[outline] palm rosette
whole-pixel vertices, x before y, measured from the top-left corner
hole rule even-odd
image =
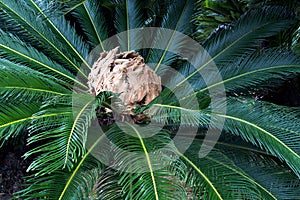
[[[16,194],[21,199],[45,198],[50,199],[244,199],[295,199],[299,197],[300,155],[299,109],[277,105],[254,98],[253,92],[270,90],[280,85],[288,78],[296,76],[300,70],[300,59],[290,51],[276,48],[261,48],[262,41],[287,29],[297,22],[295,16],[286,8],[273,6],[249,10],[236,21],[225,27],[217,30],[201,43],[207,54],[197,54],[199,49],[186,44],[186,38],[179,37],[176,33],[192,36],[196,29],[192,21],[196,11],[196,1],[183,0],[166,1],[162,7],[158,1],[93,0],[83,1],[76,0],[67,2],[30,0],[0,0],[0,68],[1,111],[0,116],[0,139],[2,144],[24,135],[30,149],[23,157],[34,159],[28,169],[32,176],[28,177],[25,189]],[[171,30],[171,36],[166,38],[162,31],[149,32],[150,39],[129,30],[143,30],[149,27]],[[215,65],[221,78],[208,84],[203,75],[214,78],[207,70],[211,63]],[[156,44],[165,43],[165,49],[134,49],[144,43]],[[190,55],[201,64],[195,66],[179,55],[172,53],[171,49]],[[223,86],[226,98],[211,97],[210,91]],[[209,139],[208,128],[221,133],[217,141]],[[206,156],[198,157],[202,147],[213,146]],[[211,108],[216,105],[226,107],[226,112],[219,112]],[[113,42],[106,42],[109,37],[120,34]],[[110,52],[114,53],[109,62],[104,62]],[[197,130],[195,135],[190,135],[190,127]],[[184,134],[176,135],[180,126]],[[96,56],[89,56],[96,47]],[[182,151],[181,146],[187,144],[187,148]],[[119,46],[119,53],[112,50]],[[170,84],[173,88],[165,87],[165,83]],[[218,124],[219,120],[223,121],[222,128]],[[196,105],[189,99],[197,99]],[[185,85],[189,85],[191,89],[185,90]],[[170,69],[178,73],[169,74]],[[98,130],[102,133],[99,137]]]

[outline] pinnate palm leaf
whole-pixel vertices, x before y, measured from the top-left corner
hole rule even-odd
[[[78,58],[83,63],[82,55],[79,56],[79,53],[75,50],[77,48],[69,45],[78,43],[78,38],[74,39],[76,41],[68,41],[65,36],[61,33],[57,27],[53,28],[53,22],[48,19],[48,23],[52,26],[48,26],[45,22],[45,15],[35,2],[31,1],[8,1],[4,0],[0,2],[1,19],[7,22],[4,26],[6,30],[13,33],[18,36],[23,40],[33,45],[33,46],[46,52],[48,56],[60,62],[65,64],[66,68],[76,71],[78,71],[84,75],[86,75],[79,69],[80,63],[73,58],[71,52],[76,51]],[[66,28],[66,31],[70,31],[67,25],[63,24],[64,28]],[[70,49],[66,48],[66,47],[70,46]]]
[[[95,117],[95,112],[93,109],[94,98],[89,95],[81,95],[79,96],[73,97],[73,104],[72,101],[72,97],[55,98],[51,101],[46,102],[36,116],[51,115],[46,119],[37,117],[37,119],[33,120],[29,130],[31,132],[31,136],[28,140],[29,144],[50,139],[48,142],[33,149],[25,154],[26,157],[39,153],[43,153],[34,161],[33,161],[28,170],[35,170],[39,169],[41,175],[63,168],[70,170],[74,167],[74,163],[76,163],[80,157],[84,156],[86,150],[84,146],[86,141],[87,131],[93,117]]]
[[[78,20],[80,25],[82,29],[86,35],[89,43],[92,47],[97,47],[95,46],[100,45],[102,51],[107,50],[103,45],[103,41],[108,38],[108,29],[106,20],[104,14],[104,10],[101,4],[103,2],[95,0],[91,0],[83,3],[75,9],[72,13],[76,18]]]
[[[228,111],[226,114],[212,114],[226,119],[224,130],[229,131],[234,134],[241,136],[245,140],[250,142],[258,146],[285,161],[299,178],[300,167],[299,148],[300,137],[298,125],[299,125],[297,115],[292,113],[293,109],[281,108],[272,104],[257,102],[242,102],[235,100],[230,100]],[[286,123],[279,123],[283,118]],[[272,124],[271,128],[268,124]]]
[[[143,38],[141,34],[131,32],[130,30],[133,29],[142,28],[145,24],[146,18],[145,14],[142,9],[145,4],[146,1],[130,0],[116,0],[115,3],[116,3],[116,7],[115,12],[116,10],[115,22],[114,24],[116,29],[118,33],[120,33],[127,30],[126,34],[119,36],[118,41],[119,42],[121,51],[128,51],[133,50],[141,45]]]

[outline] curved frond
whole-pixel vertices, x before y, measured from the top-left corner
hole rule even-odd
[[[91,68],[85,59],[87,57],[89,48],[88,47],[78,34],[77,34],[75,30],[70,24],[64,17],[54,17],[48,16],[45,12],[48,6],[48,3],[44,1],[34,0],[30,0],[31,8],[35,10],[36,11],[38,16],[41,16],[44,21],[47,22],[48,26],[47,27],[52,30],[55,35],[57,39],[65,49],[67,52],[71,53],[72,57],[77,59],[76,60],[81,63],[84,64],[84,67]]]
[[[39,110],[40,106],[40,104],[36,103],[23,103],[25,102],[19,103],[5,103],[1,102],[0,107],[1,112],[0,113],[0,146],[2,146],[4,142],[5,142],[10,139],[17,136],[20,132],[26,128],[35,117],[33,115]]]
[[[199,66],[193,66],[194,70],[188,64],[182,71],[186,77],[177,82],[176,87],[178,87],[188,81],[194,80],[198,80],[200,71],[202,76],[206,76],[210,77],[210,65],[216,64],[221,71],[223,67],[230,66],[233,62],[243,58],[248,54],[252,54],[255,48],[257,48],[260,43],[260,41],[283,30],[291,25],[295,21],[291,17],[292,14],[282,7],[267,7],[263,9],[259,9],[248,12],[239,20],[228,28],[218,32],[209,38],[203,45],[206,51],[207,51],[211,58],[208,58],[205,52],[198,51],[194,58],[201,61]]]
[[[208,52],[212,58],[217,64],[220,62],[227,62],[236,57],[247,52],[251,53],[251,50],[255,49],[260,43],[263,39],[271,36],[284,30],[289,27],[295,22],[295,18],[292,13],[287,9],[283,7],[270,6],[268,7],[264,7],[260,9],[254,9],[247,12],[243,15],[235,22],[211,35],[203,44],[204,47]]]
[[[45,22],[44,16],[39,14],[37,10],[33,10],[34,7],[30,7],[29,2],[22,1],[16,0],[4,0],[0,2],[0,19],[5,21],[6,23],[4,26],[5,30],[13,33],[26,42],[30,42],[33,46],[46,52],[47,52],[47,56],[51,57],[61,63],[65,64],[65,67],[74,71],[78,71],[84,76],[86,76],[80,69],[79,67],[81,63],[79,63],[73,59],[72,54],[69,53],[73,51],[66,49],[65,43],[61,43],[61,41],[57,35],[58,28],[57,27],[49,26]],[[60,38],[64,36],[59,35]]]
[[[115,0],[116,5],[115,10],[116,11],[115,22],[114,24],[116,29],[118,33],[120,33],[124,31],[127,31],[127,33],[123,35],[118,38],[120,46],[121,51],[126,51],[135,50],[139,45],[142,42],[143,38],[141,34],[135,34],[129,31],[132,29],[141,28],[145,25],[146,18],[145,14],[142,9],[145,4],[146,1],[132,0]]]
[[[220,72],[223,78],[222,82],[217,83],[210,85],[205,88],[200,90],[199,92],[209,89],[221,84],[225,84],[226,91],[247,90],[252,90],[248,88],[259,85],[261,89],[268,87],[274,87],[278,86],[279,80],[283,80],[287,77],[294,76],[300,72],[300,60],[297,56],[290,52],[285,51],[276,49],[272,49],[264,51],[255,53],[242,59],[232,63],[229,65],[221,67]],[[267,80],[268,84],[264,84]]]
[[[41,102],[49,97],[61,95],[69,95],[71,94],[70,90],[56,83],[43,74],[31,69],[8,61],[0,58],[0,91],[1,99],[13,100],[20,102],[40,101]]]
[[[93,107],[94,98],[89,95],[78,95],[80,96],[67,97],[60,97],[48,102],[42,107],[40,112],[36,114],[37,118],[33,120],[31,125],[29,128],[31,135],[28,139],[29,144],[38,142],[48,140],[45,144],[39,146],[27,152],[24,157],[27,157],[37,153],[42,153],[36,160],[32,162],[28,170],[38,170],[41,175],[52,172],[59,169],[64,168],[71,170],[80,157],[82,157],[86,153],[85,144],[87,136],[87,131],[93,117],[95,117],[95,111]],[[44,118],[38,116],[43,116],[51,115],[51,117]]]
[[[153,33],[153,43],[159,44],[165,50],[150,49],[149,53],[146,59],[146,63],[157,63],[154,67],[154,71],[157,72],[159,71],[162,64],[166,65],[170,65],[178,56],[171,53],[172,51],[182,49],[185,39],[184,37],[180,36],[176,36],[176,31],[183,33],[187,35],[191,33],[192,27],[192,23],[185,23],[191,20],[194,12],[194,8],[195,0],[174,0],[170,5],[167,12],[165,14],[162,23],[159,27],[173,30],[173,34],[169,35],[168,38],[163,37],[160,30]]]
[[[174,148],[167,132],[163,130],[154,135],[159,127],[142,127],[125,123],[119,123],[116,129],[112,129],[108,133],[108,137],[113,144],[113,149],[115,161],[114,165],[119,171],[124,172],[120,180],[122,186],[126,196],[125,198],[136,199],[186,199],[186,194],[185,190],[174,175],[172,168],[181,168],[181,165],[172,165],[172,163],[176,161],[176,157]]]
[[[208,154],[205,158],[199,158],[197,153],[199,150],[201,145],[195,142],[185,154],[186,155],[182,155],[182,159],[186,162],[189,167],[190,171],[187,175],[186,179],[187,183],[187,186],[190,186],[193,190],[195,199],[262,199],[277,199],[273,194],[269,192],[266,188],[238,167],[226,155],[215,149]]]
[[[199,80],[193,79],[192,82],[193,84],[198,86],[200,90],[196,92],[196,94],[206,92],[208,90],[221,85],[224,85],[227,92],[243,91],[247,91],[251,90],[251,87],[259,85],[261,89],[264,88],[270,88],[278,86],[281,80],[283,81],[287,77],[294,76],[300,72],[300,60],[297,56],[292,53],[276,49],[271,49],[261,52],[254,52],[253,54],[246,56],[231,63],[219,67],[219,71],[222,77],[222,80],[206,86],[204,85],[203,80]],[[266,81],[269,84],[265,84]]]
[[[218,66],[218,72],[222,78],[221,80],[217,80],[214,75],[217,72],[213,70],[206,70],[202,73],[202,77],[198,74],[190,75],[194,73],[194,67],[189,64],[184,64],[180,67],[178,75],[175,74],[169,84],[174,85],[174,91],[178,93],[178,91],[183,91],[184,95],[179,98],[180,101],[185,101],[196,96],[201,99],[203,95],[207,95],[209,90],[215,90],[213,89],[224,85],[226,92],[245,92],[253,90],[254,86],[258,86],[262,89],[269,89],[277,86],[288,77],[295,76],[300,72],[300,62],[299,57],[290,52],[276,49],[271,49],[261,52],[253,52],[252,54],[241,57],[230,63],[226,63],[223,65]],[[193,85],[193,90],[186,90],[184,86],[188,83],[186,81]],[[181,74],[187,75],[183,77]],[[203,78],[204,75],[206,79]]]
[[[87,196],[91,194],[96,194],[91,191],[97,187],[97,181],[102,181],[98,179],[93,179],[88,176],[94,174],[98,174],[106,180],[110,178],[109,174],[101,165],[96,159],[88,154],[82,158],[81,162],[79,162],[72,172],[65,170],[59,170],[55,172],[50,174],[34,176],[34,175],[29,176],[25,182],[26,188],[16,193],[16,197],[21,199],[44,198],[47,196],[47,199],[55,200],[62,199],[69,199]],[[107,190],[114,188],[107,186],[108,187],[103,186],[102,194],[106,194]],[[66,184],[69,187],[67,191],[63,191]],[[97,198],[94,196],[89,196],[92,198]],[[61,191],[65,192],[63,196]],[[113,183],[113,179],[112,181],[109,183]]]
[[[47,3],[47,8],[46,10],[42,10],[48,15],[53,16],[60,16],[65,15],[74,10],[89,0],[75,0],[69,1],[51,0],[44,0],[45,3]]]
[[[233,162],[234,165],[242,170],[244,174],[248,176],[252,179],[254,184],[259,188],[270,194],[270,199],[294,199],[299,196],[300,180],[294,173],[286,164],[281,162],[275,157],[253,145],[250,144],[244,141],[239,137],[235,136],[231,136],[224,132],[221,137],[213,148],[221,152],[225,155],[231,160],[231,165],[227,162],[223,163],[225,167],[227,165],[231,166]],[[196,140],[200,144],[204,143],[202,139]],[[214,141],[212,141],[211,145],[215,145]]]
[[[225,149],[223,144],[222,150],[234,163],[246,173],[253,178],[256,182],[260,184],[268,191],[272,194],[278,199],[297,199],[300,194],[300,181],[298,177],[294,174],[292,170],[285,165],[281,163],[276,159],[269,156],[265,154],[262,154],[256,151],[251,151],[251,148],[247,149],[236,149],[236,146],[226,146]]]
[[[151,121],[152,120],[153,120],[158,123],[162,123],[166,125],[173,125],[177,124],[189,126],[204,126],[202,127],[208,126],[209,122],[210,122],[210,118],[209,114],[200,110],[195,109],[187,108],[183,106],[176,106],[164,104],[153,104],[150,109],[149,108],[146,112],[150,114]]]
[[[17,38],[4,32],[0,28],[0,55],[9,60],[23,64],[31,68],[41,72],[50,77],[53,76],[57,82],[64,82],[61,84],[69,85],[71,88],[73,83],[76,83],[82,87],[87,87],[87,86],[78,81],[72,73],[57,63],[56,63],[51,60],[45,55],[34,48],[28,45],[21,41]]]
[[[85,34],[87,35],[87,39],[89,43],[93,48],[99,45],[100,45],[102,51],[109,50],[104,47],[102,42],[106,39],[108,38],[108,29],[106,21],[104,14],[104,11],[101,4],[103,2],[96,0],[90,0],[85,2],[84,2],[79,6],[72,12],[76,18]]]
[[[105,170],[101,170],[98,168],[83,172],[78,176],[83,178],[79,179],[77,183],[78,184],[78,188],[71,197],[78,199],[102,199],[117,200],[122,199],[121,193],[122,189],[118,182],[118,178],[119,178],[114,170],[110,169]]]
[[[284,108],[266,103],[250,101],[246,102],[231,99],[228,104],[227,113],[225,114],[211,113],[213,115],[227,119],[225,120],[224,130],[240,136],[244,139],[267,151],[285,161],[291,168],[297,176],[300,176],[300,151],[299,144],[300,140],[299,125],[300,124],[296,114],[293,113],[292,109]]]

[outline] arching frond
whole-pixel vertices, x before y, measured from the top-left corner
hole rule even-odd
[[[188,107],[182,106],[176,106],[164,104],[153,104],[149,110],[146,112],[150,114],[151,121],[152,120],[158,123],[162,123],[166,125],[170,125],[170,124],[174,125],[177,124],[188,126],[204,126],[202,127],[208,126],[209,122],[210,122],[210,118],[209,114],[205,112],[198,109],[192,109]]]
[[[181,168],[181,165],[174,166],[171,164],[177,160],[175,150],[171,140],[170,140],[168,132],[164,131],[156,132],[161,128],[152,126],[148,127],[141,127],[136,125],[132,125],[127,123],[123,124],[118,123],[117,129],[112,129],[108,133],[108,137],[113,144],[113,149],[115,162],[114,166],[120,171],[123,172],[119,183],[122,185],[125,198],[138,199],[186,199],[186,192],[174,175],[172,168]]]
[[[191,0],[174,0],[170,5],[167,12],[165,14],[162,23],[160,27],[173,30],[173,33],[166,38],[164,33],[163,35],[160,29],[153,33],[154,34],[153,39],[153,46],[158,46],[155,43],[162,47],[163,50],[150,49],[148,56],[146,58],[146,62],[151,63],[156,63],[153,69],[157,72],[159,71],[162,64],[169,65],[179,56],[172,54],[176,49],[178,53],[180,49],[183,49],[184,43],[186,39],[185,37],[179,36],[176,35],[176,31],[185,34],[190,34],[193,27],[191,23],[186,23],[187,21],[191,21],[194,10],[195,1]]]
[[[225,86],[224,91],[218,91],[221,92],[237,92],[237,93],[250,91],[256,88],[255,86],[265,90],[278,86],[282,81],[288,77],[294,77],[300,71],[300,62],[299,57],[290,52],[276,49],[271,49],[261,52],[253,52],[252,54],[244,56],[230,63],[218,66],[218,68],[205,70],[199,74],[194,72],[194,67],[188,63],[180,66],[179,73],[174,75],[172,79],[168,84],[173,86],[172,90],[177,93],[182,92],[178,100],[185,101],[196,96],[201,99],[211,91],[221,90],[217,88]],[[191,84],[193,88],[187,90],[185,86]],[[217,79],[215,74],[219,74],[221,78]],[[172,100],[168,103],[172,104]],[[182,76],[183,73],[186,76]]]
[[[199,60],[200,66],[192,66],[186,65],[180,71],[186,75],[177,82],[176,87],[188,81],[200,80],[202,83],[199,87],[203,87],[203,80],[199,76],[199,72],[203,76],[208,76],[210,79],[210,71],[215,69],[210,69],[212,65],[216,64],[219,68],[219,70],[226,70],[226,67],[232,65],[232,62],[241,61],[238,59],[243,59],[248,54],[252,54],[254,49],[259,45],[259,41],[289,27],[293,20],[290,19],[291,13],[280,7],[268,7],[261,10],[254,10],[248,13],[237,22],[228,28],[218,32],[210,37],[203,45],[205,49],[212,58],[208,58],[204,52],[199,51],[196,55],[196,60]],[[248,20],[256,17],[257,16],[258,20]]]
[[[96,186],[96,181],[102,181],[97,178],[96,180],[88,177],[91,175],[97,173],[101,176],[107,178],[103,180],[109,179],[109,174],[94,157],[87,154],[79,161],[73,171],[61,170],[54,173],[44,175],[32,176],[28,176],[25,184],[27,187],[22,191],[16,193],[17,198],[27,199],[36,198],[44,198],[46,195],[50,200],[66,199],[70,199],[79,197],[81,195],[89,194],[89,190],[93,190],[94,186]],[[102,194],[106,193],[108,188],[112,189],[113,187],[109,187],[110,185],[107,187],[102,187]],[[86,187],[82,186],[86,183]],[[95,196],[90,196],[93,197],[95,198]],[[82,187],[78,187],[81,185]],[[66,186],[68,186],[66,190]]]
[[[238,58],[235,62],[220,67],[219,70],[223,80],[214,83],[205,87],[199,85],[203,85],[203,81],[192,80],[194,84],[203,87],[198,91],[195,93],[201,93],[218,86],[224,85],[227,92],[236,91],[244,91],[251,90],[251,87],[259,85],[260,87],[265,89],[278,86],[279,83],[287,77],[294,76],[300,71],[300,60],[297,56],[290,52],[286,52],[281,50],[274,49],[261,52],[256,52],[239,60]],[[266,81],[269,84],[265,84]]]
[[[257,151],[252,152],[247,149],[236,149],[235,147],[227,146],[226,145],[225,149],[223,144],[223,151],[233,162],[250,176],[252,177],[268,191],[272,194],[278,199],[297,199],[300,194],[300,190],[299,189],[300,185],[300,181],[298,177],[285,165],[281,163],[277,160],[265,154],[257,153]]]
[[[254,144],[276,156],[288,164],[297,176],[300,176],[300,161],[299,157],[300,150],[298,145],[300,141],[299,126],[299,121],[296,114],[290,109],[276,106],[271,104],[259,102],[242,102],[237,100],[231,99],[227,105],[228,105],[226,114],[220,114],[216,113],[212,114],[226,119],[224,127],[224,130],[228,131],[241,137],[245,140]]]
[[[269,199],[292,199],[296,198],[299,194],[299,179],[289,167],[285,164],[281,162],[275,157],[253,145],[250,144],[242,140],[240,137],[228,135],[228,134],[224,132],[216,143],[213,141],[209,142],[205,139],[207,145],[215,145],[214,149],[220,153],[223,153],[227,158],[231,160],[230,162],[223,160],[215,160],[221,163],[225,167],[230,169],[236,170],[236,173],[248,178],[258,189],[263,190],[264,194],[269,194]],[[200,145],[199,146],[203,145],[203,139],[196,139],[194,142],[194,146]],[[182,142],[186,139],[182,137]],[[208,159],[211,159],[209,155],[208,154]]]
[[[20,103],[14,102],[16,103],[5,103],[1,102],[0,107],[1,112],[0,113],[0,146],[2,146],[4,142],[5,142],[10,139],[18,136],[23,129],[24,131],[26,127],[30,124],[31,120],[35,118],[33,115],[39,110],[40,104],[36,103],[23,103],[25,102]]]
[[[262,51],[262,41],[288,28],[295,23],[295,16],[285,7],[267,7],[250,10],[237,21],[214,32],[203,44],[208,53],[186,38],[194,32],[194,25],[190,23],[195,13],[195,0],[169,0],[162,2],[163,6],[150,11],[151,3],[159,6],[160,1],[114,0],[78,0],[70,1],[48,0],[0,0],[0,7],[0,101],[0,144],[18,136],[24,129],[28,134],[27,145],[32,148],[25,154],[25,158],[32,157],[33,161],[27,170],[34,174],[28,179],[27,188],[19,192],[17,198],[26,199],[143,199],[147,200],[170,199],[294,199],[299,196],[300,156],[299,109],[287,108],[256,100],[229,97],[234,93],[277,86],[279,82],[300,72],[300,59],[289,52],[276,49]],[[124,31],[129,31],[116,37],[121,46],[121,51],[138,50],[145,55],[145,59],[161,77],[164,90],[150,104],[138,106],[128,115],[115,112],[111,105],[113,93],[107,90],[95,97],[87,93],[86,83],[89,69],[100,52],[111,49],[103,43],[108,37]],[[206,132],[209,127],[217,129],[222,133],[219,141],[210,141]],[[216,146],[205,158],[200,158],[198,152],[204,144]],[[134,114],[150,118],[149,124],[132,124]],[[137,32],[150,24],[158,25],[165,30],[153,28],[146,37]],[[196,129],[194,136],[189,133],[182,135],[176,133],[180,125]],[[111,125],[103,125],[96,120],[111,120],[102,118],[107,115],[114,118]],[[163,49],[139,49],[145,44]],[[185,152],[181,152],[187,141],[192,143]],[[88,52],[95,47],[99,48],[99,52]],[[220,127],[219,120],[225,120],[224,126]],[[188,58],[180,58],[186,53]],[[77,75],[83,77],[79,81]],[[228,96],[225,102],[225,92]]]
[[[29,128],[31,135],[28,141],[29,144],[48,140],[50,140],[44,144],[39,146],[29,151],[24,155],[27,157],[38,153],[43,153],[34,161],[33,161],[28,170],[39,170],[41,175],[52,172],[59,169],[64,168],[71,170],[80,157],[84,156],[86,151],[85,146],[87,135],[87,131],[93,117],[95,117],[95,111],[93,107],[94,98],[89,95],[84,95],[74,96],[72,97],[57,98],[48,102],[42,107],[40,112],[36,113],[36,117]],[[43,118],[44,115],[49,115],[52,117]]]
[[[91,68],[85,59],[87,59],[86,58],[88,54],[88,47],[78,34],[77,34],[75,30],[70,24],[64,17],[54,17],[48,16],[45,12],[46,8],[47,10],[48,3],[43,1],[35,0],[30,0],[31,7],[37,14],[37,15],[42,17],[42,18],[48,26],[47,27],[51,30],[52,30],[54,34],[57,39],[65,49],[65,50],[69,52],[74,59],[75,57],[78,62],[83,64],[83,67]]]
[[[70,91],[64,87],[58,84],[43,74],[24,66],[19,65],[0,58],[0,77],[4,77],[0,81],[0,89],[1,99],[5,99],[10,101],[14,100],[20,102],[32,102],[37,101],[41,102],[47,98],[59,95],[70,95]]]
[[[72,196],[78,199],[88,199],[92,198],[97,199],[103,199],[118,200],[122,198],[121,194],[122,194],[121,190],[122,190],[118,182],[118,178],[119,178],[114,170],[110,169],[105,170],[105,169],[100,171],[100,170],[101,169],[98,168],[83,172],[78,176],[81,176],[83,180],[79,179],[77,183],[79,187],[78,188]]]
[[[226,62],[230,61],[236,57],[245,53],[251,53],[251,49],[252,50],[259,46],[261,41],[265,38],[272,36],[279,32],[284,30],[289,27],[293,24],[295,19],[292,12],[285,8],[273,6],[274,7],[265,7],[258,9],[251,10],[245,13],[238,21],[231,24],[211,35],[203,44],[204,47],[208,52],[216,64],[217,63],[222,62]]]
[[[252,177],[236,165],[233,161],[217,149],[212,150],[205,158],[199,158],[197,152],[199,151],[201,144],[196,141],[182,157],[185,161],[190,169],[186,177],[187,185],[193,189],[195,199],[262,199],[277,199],[276,195],[270,192],[266,187],[256,180],[256,177]]]
[[[250,86],[251,87],[259,85],[261,89],[271,87],[275,87],[283,81],[279,81],[289,77],[294,76],[300,72],[300,60],[297,56],[290,52],[285,51],[276,49],[272,49],[261,52],[257,52],[242,59],[227,65],[221,67],[220,72],[223,78],[222,82],[225,86],[227,92],[233,91],[242,90],[242,91],[251,90]],[[214,85],[208,86],[204,89],[199,91],[200,92],[214,87],[221,84],[216,82]],[[266,81],[269,84],[265,84]]]
[[[74,83],[76,83],[82,87],[87,87],[83,83],[79,82],[71,72],[63,67],[57,63],[52,61],[45,55],[34,48],[30,46],[19,40],[19,39],[0,30],[0,55],[9,60],[19,63],[24,64],[29,67],[36,70],[41,72],[49,77],[53,76],[57,82],[64,82],[61,84],[69,85],[69,87]]]
[[[116,5],[115,12],[116,10],[115,22],[114,24],[116,29],[118,33],[120,33],[124,31],[127,31],[125,35],[119,36],[118,41],[121,51],[126,51],[135,50],[135,48],[139,47],[142,42],[143,38],[142,34],[137,34],[129,31],[132,29],[142,28],[145,24],[146,18],[146,16],[142,9],[145,4],[146,1],[130,0],[115,0]]]
[[[18,36],[23,40],[44,51],[47,52],[47,56],[51,57],[61,63],[65,64],[65,67],[72,70],[77,71],[85,75],[80,69],[79,67],[81,63],[79,63],[73,59],[70,49],[67,49],[65,43],[62,43],[62,35],[56,35],[60,33],[58,29],[53,31],[54,27],[48,26],[43,15],[41,16],[42,13],[38,13],[36,7],[30,7],[30,2],[14,0],[4,0],[0,2],[0,19],[6,22],[3,26],[5,31],[13,33]],[[76,47],[72,47],[73,51]]]
[[[82,29],[86,35],[89,43],[93,48],[99,45],[102,51],[109,50],[103,45],[103,41],[108,38],[108,25],[104,15],[104,10],[101,4],[103,2],[101,1],[95,0],[92,0],[84,2],[71,13],[75,16],[79,23]]]

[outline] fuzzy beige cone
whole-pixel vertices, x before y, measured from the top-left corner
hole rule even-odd
[[[118,47],[108,52],[104,52],[100,54],[100,58],[93,65],[88,78],[89,92],[95,96],[104,91],[110,91],[118,94],[123,104],[121,110],[121,114],[132,114],[130,111],[138,105],[146,105],[151,102],[154,98],[158,96],[162,89],[161,84],[161,78],[148,66],[144,62],[144,58],[133,51],[118,53],[120,47]]]

